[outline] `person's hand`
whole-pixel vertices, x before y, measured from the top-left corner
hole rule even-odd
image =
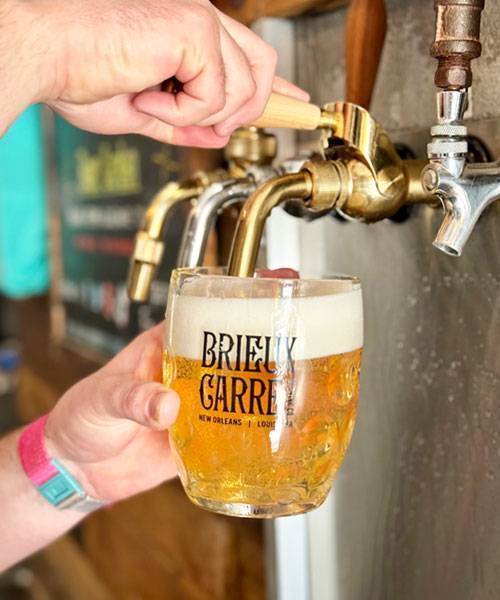
[[[116,501],[151,488],[176,475],[176,470],[171,454],[167,429],[176,420],[179,404],[178,395],[161,384],[163,334],[164,324],[160,324],[137,338],[99,371],[76,384],[66,392],[51,412],[46,424],[46,443],[50,455],[59,459],[80,482],[89,494],[108,501]]]
[[[40,35],[51,37],[44,58],[51,68],[39,72],[49,76],[44,100],[68,121],[82,129],[105,134],[139,133],[167,143],[216,147],[225,145],[230,134],[237,127],[251,122],[261,115],[272,90],[304,99],[309,97],[302,90],[275,76],[277,57],[275,50],[247,28],[222,13],[205,0],[64,0],[35,0],[22,3],[30,13]],[[182,91],[175,95],[160,91],[160,83],[174,75],[183,86]]]

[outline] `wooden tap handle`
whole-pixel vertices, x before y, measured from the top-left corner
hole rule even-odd
[[[387,28],[387,18],[384,0],[352,0],[347,19],[346,36],[346,100],[368,109],[376,79]]]
[[[272,93],[262,116],[250,125],[257,127],[286,128],[305,130],[312,130],[317,128],[320,122],[321,116],[321,111],[319,107],[313,104],[283,95],[276,93]]]
[[[254,127],[288,128],[306,130],[313,130],[317,128],[320,122],[321,116],[321,109],[317,106],[307,102],[273,92],[269,99],[263,114],[254,122],[249,125]],[[162,91],[177,94],[182,88],[182,84],[173,77],[164,81],[161,87]]]

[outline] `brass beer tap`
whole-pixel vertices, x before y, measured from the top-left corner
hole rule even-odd
[[[185,229],[178,260],[178,266],[197,266],[203,258],[209,231],[218,212],[225,206],[244,199],[255,189],[256,183],[271,175],[270,166],[276,154],[276,141],[275,137],[253,126],[237,130],[232,136],[228,145],[225,149],[225,157],[228,165],[227,170],[219,169],[209,173],[200,172],[190,179],[182,182],[170,182],[154,196],[146,211],[141,228],[136,235],[134,249],[130,262],[127,284],[128,295],[132,301],[143,302],[148,300],[152,284],[162,259],[165,247],[163,233],[166,224],[173,210],[178,204],[191,202],[192,206]],[[248,169],[254,169],[253,176],[248,176]]]
[[[422,186],[420,174],[427,161],[400,159],[388,135],[383,128],[364,108],[348,102],[336,102],[324,106],[317,126],[323,128],[329,124],[322,134],[323,150],[323,159],[307,161],[299,172],[294,174],[288,173],[274,178],[261,185],[244,205],[240,215],[229,263],[229,274],[242,277],[252,277],[265,222],[273,208],[290,200],[299,201],[310,211],[317,212],[336,210],[353,218],[374,222],[392,216],[405,204],[433,203],[434,199]],[[283,115],[279,122],[286,122]]]
[[[136,235],[133,254],[130,259],[129,271],[127,279],[127,291],[130,299],[137,302],[144,302],[148,300],[152,283],[162,259],[164,251],[164,243],[162,239],[164,227],[173,209],[178,205],[194,199],[200,195],[212,182],[221,179],[226,175],[223,171],[215,171],[208,174],[202,172],[183,182],[171,182],[164,186],[153,198],[146,211],[141,228]]]

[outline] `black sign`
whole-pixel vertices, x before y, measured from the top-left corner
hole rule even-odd
[[[135,305],[129,301],[126,290],[126,278],[135,234],[140,225],[145,208],[151,199],[163,185],[180,177],[180,150],[139,136],[99,136],[76,129],[61,119],[55,119],[55,144],[62,260],[62,276],[57,288],[65,313],[64,338],[97,353],[109,356],[118,351],[139,332],[162,320],[165,308],[170,271],[174,265],[184,222],[184,206],[174,213],[166,229],[166,250],[162,267],[157,280],[153,286],[150,303],[143,305]]]

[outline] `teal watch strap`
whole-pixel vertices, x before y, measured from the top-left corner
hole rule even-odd
[[[51,459],[52,466],[59,472],[43,484],[36,488],[47,501],[58,509],[72,509],[79,510],[83,512],[90,512],[104,505],[104,502],[88,496],[76,479],[55,459]]]

